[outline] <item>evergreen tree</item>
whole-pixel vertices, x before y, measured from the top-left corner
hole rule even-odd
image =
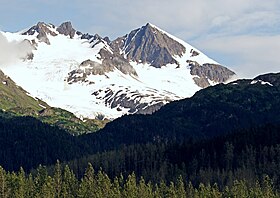
[[[7,198],[9,195],[9,190],[7,186],[7,183],[6,172],[0,165],[0,197],[3,198]]]
[[[79,188],[78,197],[85,197],[83,198],[90,197],[95,197],[95,192],[94,188],[96,187],[96,183],[94,170],[92,164],[90,163],[88,163],[88,166],[85,172],[84,176],[81,180],[80,186]]]
[[[21,167],[19,172],[17,176],[17,188],[15,190],[15,197],[18,198],[26,198],[27,196],[27,183],[25,173],[22,167]]]
[[[35,197],[35,192],[36,194],[35,187],[35,186],[32,174],[29,174],[27,179],[26,180],[26,197]]]
[[[43,186],[48,182],[51,183],[53,182],[49,180],[51,179],[49,178],[47,170],[45,166],[39,165],[39,166],[36,171],[37,173],[35,178],[34,179],[35,194],[39,196],[42,191]]]
[[[112,192],[112,198],[120,198],[122,197],[122,193],[121,188],[118,177],[115,177],[115,178],[112,185],[112,190],[111,188]]]
[[[138,197],[142,197],[151,198],[153,197],[153,193],[151,183],[146,184],[146,183],[143,177],[141,177],[138,185]]]
[[[136,177],[134,173],[133,173],[129,175],[124,186],[124,188],[123,197],[128,198],[137,198],[138,196],[137,192],[138,190],[137,188]]]
[[[55,197],[59,198],[61,197],[62,187],[62,175],[61,166],[59,161],[58,160],[55,166],[54,175],[53,179],[54,181]]]
[[[66,165],[64,169],[63,175],[62,190],[62,197],[65,198],[72,198],[76,197],[78,188],[78,181],[75,175],[72,170],[71,171],[68,165]]]
[[[175,186],[173,182],[170,182],[170,184],[168,188],[167,189],[167,193],[166,197],[169,198],[178,198]]]
[[[279,197],[278,193],[276,192],[275,194],[275,190],[273,188],[273,183],[271,179],[267,176],[265,176],[263,182],[263,194],[264,192],[263,196],[266,197],[275,198]]]
[[[186,196],[186,194],[184,182],[182,176],[178,176],[180,177],[177,179],[176,189],[176,193],[178,198],[185,198]]]
[[[44,184],[42,186],[40,190],[40,191],[37,192],[36,197],[45,198],[56,198],[57,196],[57,192],[54,184],[54,180],[51,176],[47,176],[47,177]]]
[[[98,198],[108,198],[112,197],[112,193],[111,189],[112,187],[111,182],[108,176],[101,170],[99,170],[97,175],[96,192],[95,197]]]
[[[234,182],[234,186],[233,184],[231,192],[233,197],[247,198],[249,195],[249,190],[245,182],[243,181],[239,181],[235,180]]]

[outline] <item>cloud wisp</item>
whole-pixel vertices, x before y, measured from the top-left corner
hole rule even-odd
[[[19,41],[13,41],[9,42],[5,36],[0,32],[0,52],[1,50],[0,57],[0,65],[6,66],[15,62],[19,60],[28,57],[26,56],[32,52],[32,45],[27,41],[17,42]]]
[[[246,36],[242,35],[240,36],[231,36],[212,38],[205,39],[200,41],[206,51],[211,51],[220,54],[224,54],[224,56],[231,56],[233,60],[229,61],[234,65],[227,65],[238,73],[239,77],[250,78],[254,77],[257,75],[268,72],[279,72],[280,66],[279,58],[280,44],[280,35],[254,36]]]

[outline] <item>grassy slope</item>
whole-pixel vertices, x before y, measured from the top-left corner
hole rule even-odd
[[[93,132],[105,126],[106,121],[94,120],[89,120],[83,121],[79,119],[73,114],[65,110],[57,108],[50,107],[49,105],[42,101],[29,96],[25,90],[18,86],[8,77],[0,70],[0,109],[7,112],[12,114],[14,116],[20,116],[27,115],[35,117],[43,121],[43,122],[58,126],[69,131],[71,133],[76,135],[82,133]]]

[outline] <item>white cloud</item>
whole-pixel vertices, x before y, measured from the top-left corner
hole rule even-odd
[[[4,29],[7,24],[19,28],[26,28],[27,25],[34,24],[40,21],[50,22],[57,25],[64,21],[68,20],[72,21],[75,28],[84,32],[97,33],[103,36],[108,36],[112,39],[125,34],[133,29],[150,22],[156,25],[170,33],[188,42],[193,43],[206,54],[211,53],[215,54],[215,60],[222,62],[226,57],[232,62],[226,62],[229,66],[233,65],[241,71],[236,71],[248,76],[254,75],[258,72],[272,71],[276,71],[280,63],[275,54],[279,49],[277,42],[279,43],[280,28],[280,0],[274,0],[205,0],[140,0],[74,0],[70,2],[65,0],[16,0],[12,1],[0,0],[1,4],[0,11],[0,23]],[[263,49],[270,52],[270,57],[262,55]],[[51,14],[48,10],[52,10]]]
[[[280,45],[280,35],[264,36],[246,36],[231,36],[216,38],[209,38],[201,41],[196,44],[203,46],[204,50],[213,52],[216,54],[222,54],[226,56],[231,56],[235,65],[227,65],[237,72],[240,77],[250,78],[262,73],[273,72],[280,72],[280,61],[279,57]]]
[[[277,0],[269,0],[265,1],[261,0],[237,0],[233,1],[215,0],[207,1],[209,0],[175,0],[171,2],[168,0],[144,0],[140,1],[126,0],[84,0],[78,5],[86,14],[92,20],[88,21],[93,27],[102,25],[106,27],[111,26],[114,28],[107,32],[111,37],[118,36],[119,32],[143,25],[147,22],[150,22],[174,34],[178,32],[184,32],[184,38],[196,37],[198,35],[202,35],[218,27],[217,31],[221,33],[225,31],[232,34],[233,33],[228,31],[234,31],[234,33],[238,33],[241,31],[247,31],[251,27],[264,25],[271,28],[276,19],[280,17],[279,10],[280,2]],[[106,35],[106,32],[101,33]]]
[[[0,32],[0,52],[1,50],[0,57],[0,64],[3,65],[7,65],[15,62],[22,58],[25,58],[27,55],[28,54],[32,52],[32,46],[27,42],[16,42],[18,41],[9,42],[4,35]]]

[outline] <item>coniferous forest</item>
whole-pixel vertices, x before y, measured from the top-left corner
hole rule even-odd
[[[279,90],[280,74],[269,74],[259,78],[270,82],[274,86],[258,83],[252,84],[247,80],[241,80],[225,85],[219,85],[207,88],[196,93],[192,98],[170,103],[152,115],[134,115],[121,117],[110,123],[103,129],[96,133],[74,136],[61,129],[44,123],[32,117],[14,117],[5,112],[0,112],[0,197],[279,197],[280,183],[280,94]]]
[[[120,176],[110,179],[106,173],[101,170],[96,173],[90,162],[88,165],[81,179],[78,179],[73,172],[68,166],[62,167],[59,162],[57,162],[52,175],[48,174],[46,167],[40,166],[37,169],[35,175],[28,174],[27,176],[23,169],[17,172],[7,172],[2,168],[0,166],[0,197],[46,197],[50,198],[61,197],[85,197],[108,198],[123,198],[121,197],[132,198],[142,197],[149,198],[165,197],[169,198],[180,197],[217,197],[271,197],[269,198],[279,197],[279,195],[273,184],[272,180],[267,176],[260,181],[256,181],[252,184],[247,183],[246,180],[235,180],[233,184],[229,187],[227,186],[222,190],[215,184],[212,185],[208,184],[206,185],[202,183],[196,187],[190,182],[186,184],[181,176],[174,182],[168,182],[162,181],[156,184],[146,181],[142,176],[138,181],[134,173],[130,174],[126,177]]]

